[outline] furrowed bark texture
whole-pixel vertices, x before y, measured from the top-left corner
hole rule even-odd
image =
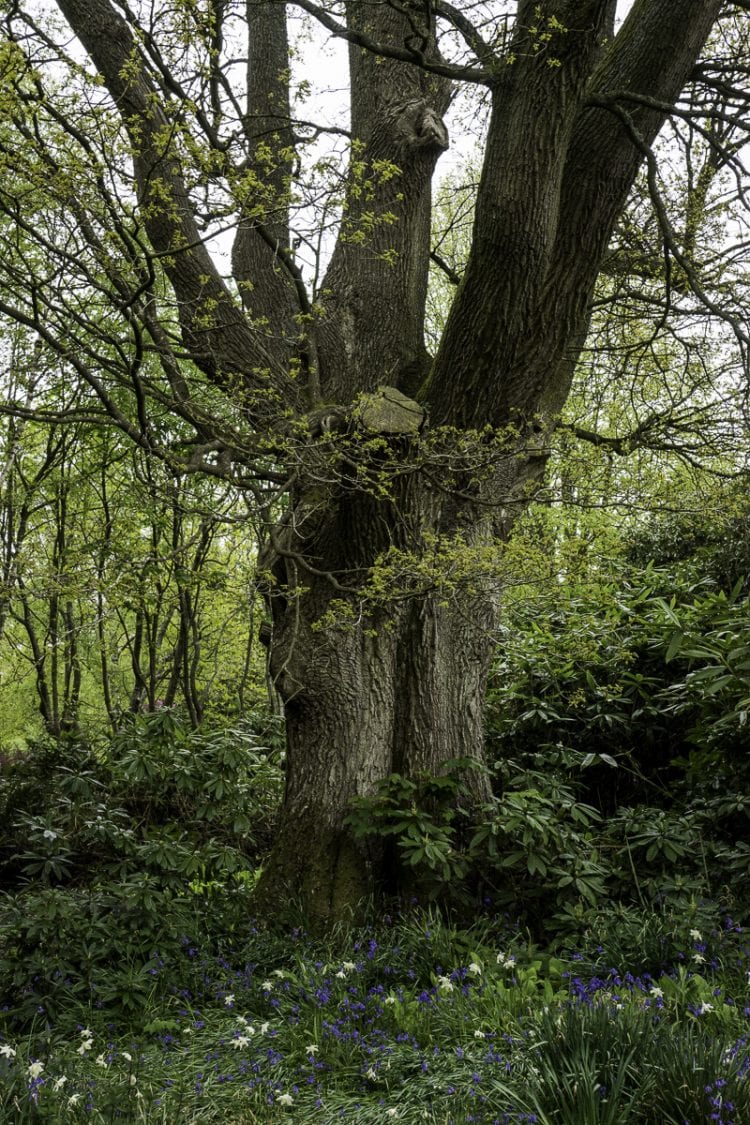
[[[350,797],[370,793],[391,771],[439,773],[451,757],[482,757],[483,698],[496,635],[501,576],[487,566],[447,584],[425,578],[438,543],[478,557],[507,533],[545,459],[525,452],[564,402],[585,332],[594,285],[613,229],[644,156],[688,77],[721,8],[721,0],[636,0],[623,28],[613,37],[614,0],[520,0],[510,49],[494,61],[482,50],[492,107],[469,262],[434,360],[426,354],[423,329],[429,251],[430,183],[437,159],[449,142],[442,119],[450,98],[448,80],[422,68],[420,60],[438,61],[431,4],[347,3],[350,46],[352,154],[342,225],[321,293],[323,310],[309,330],[320,409],[372,450],[359,456],[314,429],[298,449],[289,508],[273,533],[266,557],[272,676],[285,704],[288,736],[287,780],[279,837],[260,884],[259,901],[271,911],[295,899],[322,924],[340,916],[379,886],[398,884],[399,872],[384,867],[383,851],[356,843],[343,824]],[[57,0],[60,8],[101,72],[131,138],[144,223],[175,290],[185,348],[208,376],[236,387],[253,420],[264,425],[263,400],[302,413],[300,388],[286,373],[296,350],[294,276],[282,267],[288,234],[286,199],[293,141],[287,118],[285,5],[248,1],[249,67],[245,169],[264,181],[240,215],[232,261],[242,298],[234,298],[202,245],[177,150],[164,143],[168,107],[129,29],[109,0]],[[408,396],[416,418],[456,430],[453,468],[422,471],[420,426],[357,419],[358,397],[383,385]],[[467,465],[458,441],[487,427],[515,427],[518,451],[477,474]],[[369,599],[362,593],[378,560],[396,551],[417,561],[415,578]],[[390,466],[391,491],[363,486],[377,466]],[[362,50],[363,38],[408,53],[414,62]],[[473,798],[487,799],[486,782],[472,772]],[[270,136],[278,158],[269,165],[262,146]],[[200,317],[208,297],[215,311],[210,324]]]
[[[413,392],[426,373],[428,363],[423,331],[429,257],[431,180],[438,157],[450,143],[442,117],[448,105],[449,87],[445,80],[394,60],[379,58],[350,46],[351,126],[355,149],[344,212],[343,226],[324,283],[325,316],[322,325],[321,389],[326,400],[347,402],[357,390],[370,390],[382,382]],[[413,30],[407,15],[386,4],[348,4],[349,23],[353,30],[365,30],[379,40],[400,44]],[[428,54],[433,51],[434,27],[422,26]]]
[[[246,7],[248,41],[247,96],[244,129],[249,155],[242,171],[248,183],[247,202],[251,215],[242,215],[232,249],[232,268],[246,312],[265,338],[264,344],[282,369],[288,364],[289,350],[297,334],[293,316],[300,311],[291,277],[279,255],[289,247],[288,201],[294,154],[294,139],[291,127],[288,78],[289,56],[285,13],[283,4],[247,0]],[[262,286],[255,284],[258,278],[264,278]]]

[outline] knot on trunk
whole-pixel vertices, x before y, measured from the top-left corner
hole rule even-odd
[[[446,150],[449,146],[449,137],[447,129],[439,114],[424,99],[413,99],[394,106],[389,113],[394,137],[398,144],[407,149],[433,149]]]
[[[312,438],[318,438],[324,434],[345,432],[348,427],[348,408],[342,405],[333,404],[324,406],[311,411],[306,417],[307,427]]]

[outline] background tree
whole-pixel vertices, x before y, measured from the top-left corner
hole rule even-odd
[[[237,717],[263,701],[265,653],[256,637],[251,643],[253,614],[258,615],[256,527],[231,483],[167,471],[111,429],[9,415],[4,421],[0,537],[2,568],[0,692],[3,741],[40,733],[30,711],[37,710],[43,729],[54,736],[117,730],[128,713],[180,704],[195,727],[212,706]],[[49,383],[21,332],[13,339],[7,391],[65,411],[68,401],[64,390]],[[24,705],[30,687],[36,696],[36,709]]]
[[[272,676],[285,705],[288,751],[282,826],[259,891],[268,906],[292,892],[320,919],[335,917],[379,884],[400,882],[377,849],[367,854],[342,824],[350,798],[369,793],[389,772],[439,774],[457,755],[481,760],[486,679],[495,646],[503,543],[537,483],[588,332],[597,277],[633,265],[610,248],[642,165],[659,235],[669,292],[690,292],[718,318],[726,314],[741,349],[748,340],[739,307],[725,313],[702,284],[697,221],[713,183],[711,157],[692,179],[681,241],[663,201],[654,142],[669,117],[696,131],[739,174],[748,61],[746,37],[735,31],[742,7],[717,0],[637,0],[616,34],[614,0],[463,4],[374,1],[321,7],[311,2],[128,4],[103,0],[58,0],[57,7],[73,34],[18,0],[5,4],[1,136],[4,281],[0,314],[35,331],[63,380],[92,389],[96,402],[46,412],[49,423],[78,420],[116,426],[165,469],[228,476],[250,495],[266,524],[265,574]],[[291,210],[323,190],[331,165],[313,148],[328,127],[301,118],[288,45],[287,14],[303,11],[349,45],[350,141],[336,242],[320,284],[309,290],[290,230]],[[457,83],[478,87],[488,107],[470,250],[434,355],[425,346],[432,175],[449,138],[443,121]],[[476,800],[488,796],[483,774],[469,774]],[[232,229],[231,277],[219,235]],[[719,87],[726,101],[719,111],[708,95]]]

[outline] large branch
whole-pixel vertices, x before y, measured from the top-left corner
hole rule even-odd
[[[232,270],[248,314],[256,323],[265,325],[266,345],[284,366],[288,365],[297,331],[294,320],[295,314],[308,311],[306,290],[288,252],[290,243],[288,213],[289,187],[293,167],[294,141],[291,119],[289,84],[290,63],[285,6],[275,0],[246,0],[247,41],[247,101],[243,122],[248,157],[243,169],[243,179],[257,186],[250,204],[251,215],[242,215],[232,250]]]
[[[360,390],[371,391],[379,384],[394,386],[409,394],[422,380],[427,363],[423,332],[430,249],[431,181],[437,159],[449,143],[442,117],[449,103],[450,84],[417,65],[404,65],[399,52],[383,57],[351,45],[349,53],[353,149],[342,226],[322,289],[326,314],[319,326],[321,345],[321,383],[324,401],[350,402]],[[420,43],[419,51],[427,63],[437,57],[434,17],[427,6],[383,3],[374,5],[354,3],[347,5],[348,26],[357,44],[360,35],[375,36],[380,44]]]
[[[561,219],[556,246],[556,260],[566,262],[566,274],[550,274],[548,292],[556,286],[562,310],[555,338],[548,342],[549,351],[556,353],[557,367],[550,370],[542,393],[548,411],[557,412],[567,396],[577,356],[576,345],[588,322],[594,287],[616,222],[623,210],[636,177],[671,109],[690,79],[694,67],[723,6],[722,0],[704,0],[697,5],[688,0],[637,0],[626,22],[591,79],[586,97],[603,101],[626,90],[632,101],[626,116],[602,109],[583,108],[576,123],[568,153],[561,195]]]
[[[556,3],[543,6],[524,0],[519,9],[509,53],[508,81],[495,89],[481,180],[478,189],[473,239],[464,277],[453,304],[426,394],[434,422],[470,427],[511,422],[527,397],[528,383],[524,350],[534,322],[540,317],[546,279],[553,257],[560,217],[559,207],[563,172],[572,130],[585,96],[586,84],[599,58],[611,18],[612,0],[586,0],[582,3]]]
[[[473,426],[524,422],[542,409],[556,411],[565,399],[577,355],[585,336],[593,290],[615,223],[624,206],[643,157],[643,146],[651,144],[688,78],[722,7],[722,0],[638,0],[614,41],[596,51],[597,29],[606,30],[608,4],[569,5],[579,10],[544,84],[528,63],[518,73],[524,84],[496,101],[477,208],[474,239],[465,277],[453,307],[428,393],[433,415],[438,421]],[[587,99],[625,90],[645,101],[632,108],[632,121],[642,141],[639,145],[614,113],[588,107]]]
[[[280,412],[284,404],[294,405],[294,386],[284,370],[277,365],[259,333],[251,328],[223,281],[201,237],[184,180],[171,124],[156,85],[152,82],[129,26],[107,0],[56,0],[61,11],[102,76],[122,118],[132,146],[135,176],[144,224],[153,247],[160,256],[175,293],[184,341],[195,363],[212,378],[233,389],[252,416],[265,420]]]

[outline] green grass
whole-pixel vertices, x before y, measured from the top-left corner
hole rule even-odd
[[[563,958],[543,954],[491,921],[461,931],[427,914],[370,929],[338,932],[324,944],[300,934],[254,933],[228,957],[184,945],[178,957],[153,965],[153,1002],[129,1022],[113,1021],[107,1009],[75,1004],[49,1021],[44,1010],[24,1026],[8,1012],[0,1040],[0,1120],[15,1123],[41,1121],[224,1122],[357,1122],[505,1123],[536,1122],[540,1125],[679,1125],[712,1122],[739,1125],[750,1120],[748,955],[738,926],[702,936],[685,932],[677,967],[656,977],[608,968],[605,950]]]

